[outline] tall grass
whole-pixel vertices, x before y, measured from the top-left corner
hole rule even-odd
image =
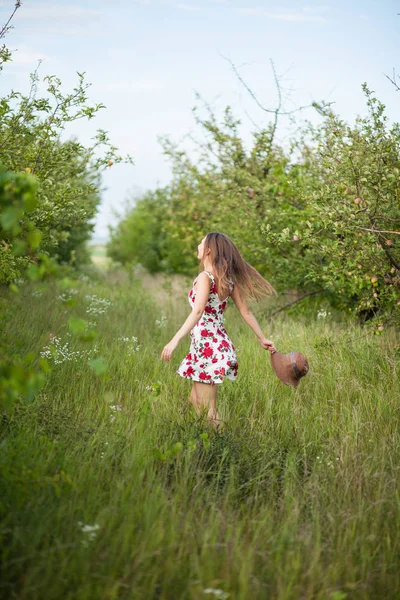
[[[174,370],[188,350],[189,337],[181,343],[170,364],[160,361],[161,350],[183,322],[190,308],[185,297],[159,305],[135,282],[120,284],[81,282],[74,309],[58,299],[59,291],[52,285],[36,297],[27,284],[7,317],[5,336],[11,352],[39,351],[48,344],[50,331],[69,343],[72,350],[85,350],[85,343],[67,337],[67,321],[71,312],[87,318],[88,295],[96,294],[113,302],[105,313],[97,316],[98,352],[107,362],[107,377],[98,378],[84,358],[54,365],[44,390],[30,405],[19,405],[11,416],[3,417],[1,428],[1,597],[11,599],[69,600],[118,599],[310,599],[400,598],[400,518],[399,357],[394,334],[369,337],[348,322],[313,316],[282,316],[270,325],[257,313],[267,335],[283,353],[297,348],[308,356],[311,370],[296,390],[283,385],[274,375],[268,354],[232,307],[227,309],[225,324],[238,352],[239,374],[236,382],[226,381],[218,391],[218,407],[226,425],[223,433],[212,432],[188,404],[191,383],[179,377]],[[122,337],[136,336],[140,348],[130,356]],[[164,313],[168,320],[163,328],[155,323]]]

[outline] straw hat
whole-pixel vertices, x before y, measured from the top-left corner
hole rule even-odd
[[[294,351],[288,354],[283,354],[275,350],[276,351],[271,352],[271,363],[274,370],[279,379],[286,385],[290,385],[294,387],[297,387],[299,380],[306,375],[309,369],[309,364],[307,359],[300,351]]]

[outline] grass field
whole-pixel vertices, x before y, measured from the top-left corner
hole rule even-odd
[[[41,352],[48,355],[52,370],[39,396],[29,404],[19,406],[1,421],[1,569],[0,596],[11,600],[184,599],[297,600],[394,599],[400,597],[400,531],[399,342],[393,333],[371,337],[345,319],[334,321],[332,315],[318,318],[311,302],[307,315],[283,314],[271,324],[265,321],[261,305],[253,309],[266,334],[283,353],[297,348],[308,356],[311,370],[296,390],[282,385],[272,370],[268,355],[231,305],[227,310],[225,324],[238,352],[239,372],[237,382],[226,381],[219,390],[218,407],[226,425],[223,433],[212,432],[188,403],[191,384],[174,373],[189,347],[189,337],[183,340],[169,364],[159,358],[162,349],[187,317],[189,306],[184,293],[170,294],[167,283],[155,299],[137,278],[117,278],[111,272],[98,280],[83,277],[74,288],[60,291],[55,284],[43,289],[22,284],[20,297],[12,296],[5,322],[6,343],[12,353]],[[87,320],[98,335],[93,343],[80,341],[66,325],[72,313]]]
[[[89,247],[92,260],[95,265],[99,267],[106,268],[111,265],[112,261],[107,255],[106,250],[106,246],[103,244],[91,244]]]

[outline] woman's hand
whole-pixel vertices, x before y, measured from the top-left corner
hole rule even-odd
[[[272,353],[277,351],[273,341],[269,340],[268,340],[264,337],[259,340],[262,347],[272,352]]]
[[[164,348],[162,351],[161,356],[161,360],[168,361],[171,359],[172,354],[178,345],[179,344],[175,340],[171,340]]]

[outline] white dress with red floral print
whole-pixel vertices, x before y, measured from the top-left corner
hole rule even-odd
[[[224,326],[224,312],[233,289],[233,282],[230,280],[230,293],[222,302],[218,296],[214,276],[209,271],[206,271],[212,282],[208,299],[202,316],[190,332],[191,342],[189,352],[183,360],[176,372],[182,377],[196,381],[211,384],[218,384],[223,382],[224,378],[235,380],[238,372],[238,364],[234,346],[228,335]],[[194,286],[198,276],[194,279],[192,288],[187,296],[193,310],[196,294]]]

